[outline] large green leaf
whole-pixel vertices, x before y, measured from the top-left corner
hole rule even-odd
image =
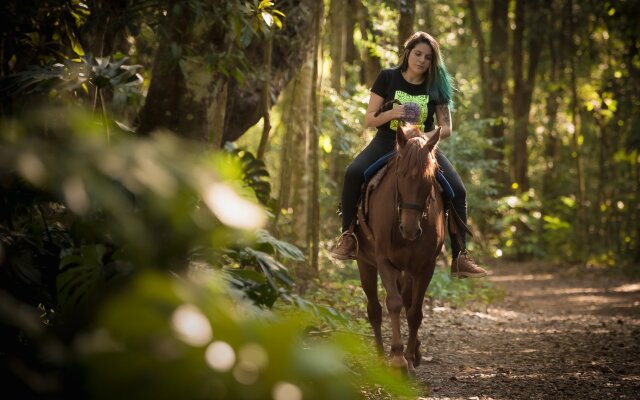
[[[256,233],[257,241],[259,243],[264,243],[269,245],[273,247],[275,251],[284,257],[291,259],[295,261],[304,261],[305,259],[304,253],[297,247],[292,244],[278,239],[274,237],[267,231],[263,229],[259,229]]]
[[[71,310],[81,303],[86,297],[94,292],[105,281],[104,258],[107,252],[106,246],[102,244],[84,246],[72,249],[60,259],[60,269],[63,271],[57,276],[58,300],[61,309],[66,310]]]

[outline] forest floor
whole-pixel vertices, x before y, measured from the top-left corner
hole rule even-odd
[[[421,400],[474,399],[640,399],[640,281],[598,272],[587,272],[540,264],[505,264],[490,266],[491,274],[488,278],[496,287],[505,289],[505,298],[490,305],[453,308],[444,305],[427,308],[420,333],[423,345],[423,363],[417,370],[417,381],[426,388]]]

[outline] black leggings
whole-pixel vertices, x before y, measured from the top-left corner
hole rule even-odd
[[[395,148],[395,135],[379,131],[374,138],[367,146],[353,161],[346,170],[342,194],[342,228],[343,232],[349,228],[355,216],[357,204],[361,191],[361,186],[364,182],[364,171],[378,159]],[[453,207],[466,225],[467,219],[466,189],[459,175],[451,163],[438,148],[436,155],[439,167],[454,191]],[[450,234],[450,241],[453,258],[457,258],[460,252],[465,250],[466,244],[466,234],[463,229],[458,229],[462,245],[462,248],[456,238]]]

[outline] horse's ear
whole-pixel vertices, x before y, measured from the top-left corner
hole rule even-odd
[[[429,152],[433,151],[434,148],[439,141],[440,137],[441,127],[439,126],[433,136],[428,140],[427,145],[426,145],[429,150]]]
[[[406,145],[408,141],[404,132],[401,125],[399,123],[396,132],[396,140],[399,147],[402,148]]]

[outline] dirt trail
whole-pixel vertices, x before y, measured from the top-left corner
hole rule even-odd
[[[578,275],[552,267],[533,264],[506,264],[492,268],[490,280],[505,290],[504,300],[476,310],[435,307],[430,313],[426,311],[421,333],[424,348],[423,363],[418,369],[418,380],[430,388],[430,393],[420,399],[496,399],[640,399],[640,281],[624,281],[599,274]]]

